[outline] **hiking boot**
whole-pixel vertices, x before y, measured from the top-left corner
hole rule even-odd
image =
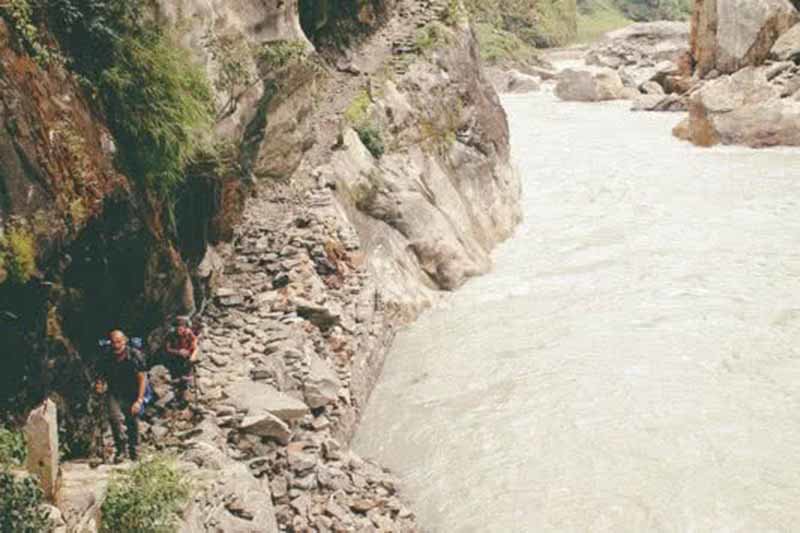
[[[112,464],[113,464],[117,465],[122,463],[125,461],[125,457],[123,452],[122,452],[117,451],[114,455],[111,460]]]
[[[136,449],[131,449],[129,452],[129,456],[131,460],[131,461],[135,462],[138,461],[138,453]]]

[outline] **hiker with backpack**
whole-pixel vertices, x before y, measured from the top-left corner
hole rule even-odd
[[[124,440],[126,440],[130,459],[134,461],[138,459],[138,447],[139,433],[138,420],[144,409],[147,384],[145,357],[140,350],[130,345],[126,336],[122,331],[114,330],[108,334],[109,353],[102,354],[97,367],[98,376],[95,382],[95,391],[104,396],[116,450],[115,462],[121,462],[124,454]],[[123,430],[127,439],[122,439]]]
[[[194,379],[194,365],[197,361],[198,347],[198,339],[191,327],[191,322],[188,317],[180,316],[175,318],[174,328],[166,338],[165,351],[168,357],[167,366],[176,385],[178,399],[184,406],[188,404],[188,390]]]

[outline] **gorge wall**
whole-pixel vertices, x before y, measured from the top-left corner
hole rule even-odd
[[[184,180],[168,200],[119,161],[131,146],[119,143],[120,126],[64,62],[43,63],[7,22],[2,23],[3,135],[0,216],[2,224],[3,282],[0,286],[0,334],[4,339],[2,413],[9,419],[49,395],[59,403],[60,429],[76,457],[88,453],[92,431],[90,377],[98,338],[113,327],[147,336],[156,349],[163,320],[176,312],[201,314],[206,325],[199,371],[203,421],[186,426],[162,404],[144,426],[145,442],[179,451],[184,468],[202,483],[184,516],[184,530],[347,530],[358,527],[397,531],[415,529],[413,515],[400,503],[392,476],[346,451],[348,442],[398,324],[411,319],[439,296],[490,268],[489,252],[519,222],[519,181],[510,164],[508,127],[497,97],[482,73],[475,38],[460,3],[408,0],[393,2],[159,2],[148,15],[179,44],[209,81],[214,114],[212,126],[195,134],[217,148],[210,155],[201,151],[186,165]],[[92,475],[80,465],[64,467],[64,514],[70,524],[96,529],[98,506],[79,497]],[[170,394],[160,366],[151,376],[163,398]],[[55,39],[41,38],[57,50]]]

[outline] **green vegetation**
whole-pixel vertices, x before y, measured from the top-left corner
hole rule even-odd
[[[491,65],[501,63],[506,61],[528,63],[536,58],[536,50],[529,44],[524,42],[515,34],[498,28],[490,24],[478,22],[474,26],[480,50],[481,57],[486,63]]]
[[[42,490],[36,480],[29,476],[19,476],[12,473],[6,465],[0,465],[0,533],[38,533],[50,531],[52,527],[48,512],[40,506],[44,503]]]
[[[143,531],[155,533],[165,533],[174,531],[178,512],[189,496],[189,491],[186,481],[178,471],[174,461],[165,457],[155,457],[138,463],[130,470],[117,474],[110,483],[107,496],[102,506],[102,532]]]
[[[0,426],[0,465],[4,464],[9,465],[9,464],[20,465],[24,463],[26,456],[26,449],[24,436],[21,432],[9,430]]]
[[[612,0],[593,0],[579,7],[577,29],[578,27],[577,42],[582,43],[594,42],[600,38],[607,32],[621,28],[633,22],[625,16]]]
[[[19,228],[11,228],[4,237],[0,237],[0,267],[5,270],[9,281],[16,284],[24,284],[30,279],[36,269],[36,249],[35,242],[32,235],[26,230]]]
[[[307,51],[305,43],[298,41],[279,40],[265,44],[258,55],[259,62],[262,69],[267,73],[279,70],[288,65],[305,57]]]
[[[8,0],[0,6],[0,13],[10,24],[16,31],[22,43],[28,52],[43,66],[56,56],[45,44],[42,44],[38,29],[34,22],[34,12],[33,8],[28,0]]]
[[[507,41],[512,39],[508,34],[527,47],[541,47],[558,46],[566,44],[574,38],[576,31],[576,12],[574,0],[465,0],[465,4],[472,18],[475,22],[490,26],[493,30]]]
[[[143,179],[146,186],[159,192],[164,197],[170,197],[183,181],[185,165],[204,147],[199,133],[212,125],[211,91],[202,72],[192,65],[187,52],[173,45],[167,35],[158,31],[148,31],[136,36],[121,39],[116,49],[114,65],[103,72],[99,84],[112,126],[121,145],[127,147],[124,156],[125,166],[137,176]]]
[[[192,64],[187,53],[175,44],[172,36],[141,15],[145,0],[53,0],[42,4],[48,24],[69,56],[69,64],[80,76],[95,99],[102,107],[120,147],[120,161],[127,172],[167,200],[171,200],[177,187],[183,180],[184,167],[201,148],[202,131],[213,124],[211,91],[203,72]]]
[[[454,37],[451,30],[439,22],[432,22],[417,30],[415,37],[415,44],[419,52],[424,53],[429,51],[452,43]]]
[[[26,451],[24,438],[21,433],[0,427],[0,533],[37,533],[50,531],[52,527],[48,513],[40,507],[44,503],[42,490],[36,480],[29,476],[15,474],[11,472],[10,467],[21,465],[25,461]]]
[[[355,130],[363,144],[367,149],[375,158],[380,159],[385,152],[385,147],[381,131],[376,127],[372,125],[355,126]]]
[[[355,96],[345,111],[344,116],[347,122],[353,125],[357,125],[363,122],[367,119],[367,113],[371,100],[369,94],[366,90],[362,90]]]
[[[375,157],[379,159],[385,152],[385,145],[383,139],[383,135],[379,125],[370,122],[369,111],[369,107],[371,104],[371,97],[366,89],[356,94],[344,114],[345,121],[355,130],[363,144],[370,152]]]

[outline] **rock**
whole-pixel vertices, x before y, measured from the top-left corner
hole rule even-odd
[[[773,46],[770,51],[770,56],[779,61],[787,61],[800,62],[800,22],[793,26],[785,33],[779,37]]]
[[[798,12],[789,0],[696,0],[695,10],[692,20],[692,32],[691,47],[697,70],[700,76],[705,77],[707,73],[715,69],[724,74],[732,73],[744,67],[760,65],[769,56],[771,49],[778,38],[798,22]]]
[[[654,81],[646,81],[641,86],[641,90],[644,94],[649,95],[664,95],[665,92],[662,86],[658,83]]]
[[[493,84],[497,92],[501,94],[521,94],[540,90],[540,83],[538,78],[515,70],[508,70],[497,68],[487,69],[487,73]]]
[[[780,89],[767,81],[764,68],[747,67],[732,75],[727,75],[706,83],[703,87],[692,94],[689,101],[689,120],[687,125],[678,128],[673,132],[678,136],[685,136],[696,145],[707,146],[719,143],[726,144],[739,144],[755,147],[782,145],[795,146],[800,145],[800,102],[796,99],[780,97]]]
[[[554,92],[560,99],[568,101],[580,101],[589,102],[618,99],[622,97],[624,86],[618,74],[610,69],[593,74],[587,71],[577,71],[568,69],[561,72]]]
[[[308,406],[299,400],[278,391],[273,387],[265,383],[243,380],[226,388],[224,392],[228,399],[227,403],[234,405],[238,409],[244,410],[250,415],[269,413],[286,422],[290,422],[301,418],[309,412]]]
[[[615,71],[607,70],[598,73],[594,75],[594,80],[596,85],[596,89],[598,100],[612,100],[622,98],[622,94],[624,87],[619,76]]]
[[[329,363],[316,356],[311,356],[310,363],[309,373],[304,382],[304,397],[307,404],[313,409],[335,402],[338,397],[338,392],[342,385],[341,381]]]
[[[583,101],[588,102],[597,101],[598,97],[593,75],[587,71],[576,71],[568,68],[560,73],[555,89],[555,94],[561,99],[567,101]]]
[[[274,438],[283,444],[288,444],[291,437],[292,433],[289,427],[284,421],[270,413],[262,413],[245,417],[242,421],[239,427],[240,431],[258,436]]]
[[[53,505],[48,504],[44,504],[41,509],[46,512],[50,520],[52,527],[49,533],[68,533],[67,525],[61,512],[58,508]]]
[[[632,103],[631,111],[663,111],[678,112],[687,111],[688,107],[685,99],[676,95],[673,94],[669,95],[641,95]]]
[[[311,322],[324,331],[339,323],[341,319],[340,313],[323,305],[316,304],[307,300],[300,298],[296,298],[292,301],[296,307],[298,316],[299,316]]]
[[[29,472],[38,478],[46,499],[51,502],[55,501],[59,478],[59,445],[57,415],[57,408],[54,402],[48,399],[39,406],[31,411],[28,417],[24,428],[24,432],[27,449],[26,467]]]

